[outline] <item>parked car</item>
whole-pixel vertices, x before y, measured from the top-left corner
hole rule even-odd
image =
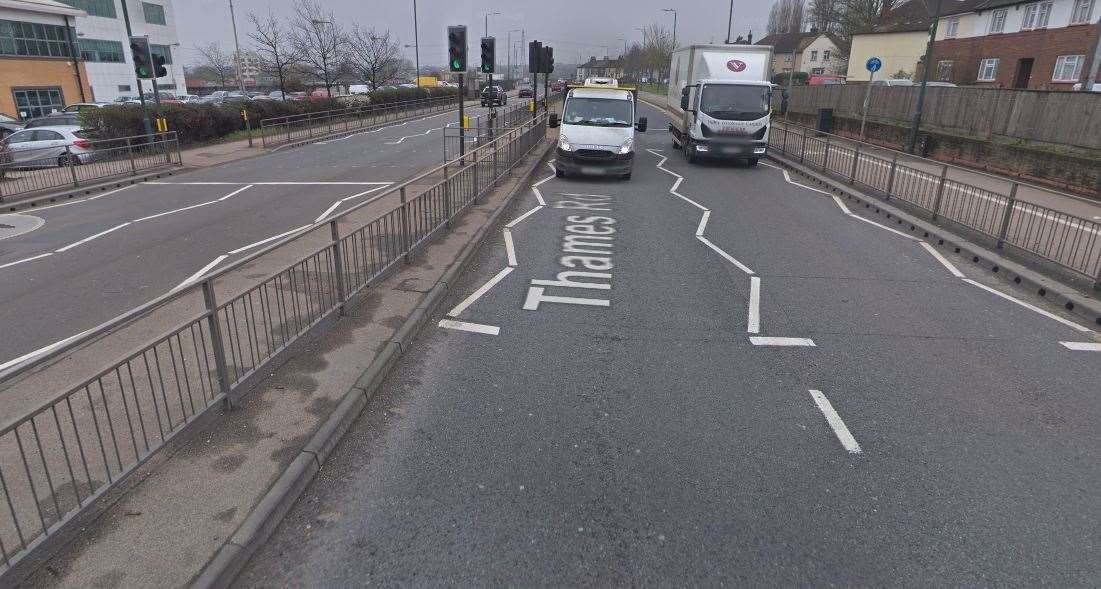
[[[97,109],[112,104],[105,102],[87,102],[83,103],[75,103],[65,107],[61,112],[70,113],[76,113],[85,110]]]
[[[504,106],[507,102],[507,93],[499,86],[486,86],[481,93],[481,104],[483,107],[496,106]]]
[[[269,93],[268,97],[273,100],[287,100],[291,99],[291,94],[276,90]]]
[[[178,99],[181,103],[188,104],[193,104],[197,103],[201,101],[201,97],[194,95],[187,94],[183,95],[179,95]]]
[[[0,140],[2,140],[8,136],[24,128],[24,124],[14,120],[3,120],[8,117],[0,118]]]
[[[401,88],[412,88],[414,89],[418,87],[416,84],[410,83],[403,83],[398,85]]]
[[[533,89],[529,87],[524,87],[519,89],[518,94],[518,98],[532,98],[534,95]]]
[[[0,142],[0,180],[4,179],[13,160],[11,149],[6,146],[2,139]]]
[[[68,113],[58,112],[46,116],[34,118],[27,121],[24,127],[26,129],[61,126],[68,126],[81,127],[81,121],[78,113]]]
[[[56,126],[29,128],[16,132],[3,141],[3,145],[10,151],[12,167],[38,167],[65,166],[71,163],[78,164],[91,162],[94,157],[94,148],[87,131],[82,130],[79,126],[62,125]]]
[[[289,97],[290,100],[298,101],[302,101],[307,100],[308,96],[306,92],[292,92]]]
[[[842,85],[846,84],[846,78],[838,76],[812,75],[808,81],[808,85]]]
[[[551,84],[550,89],[553,92],[561,92],[565,90],[566,86],[565,82],[558,81]]]
[[[879,80],[874,80],[872,83],[873,86],[913,86],[914,82],[909,79],[881,79]]]

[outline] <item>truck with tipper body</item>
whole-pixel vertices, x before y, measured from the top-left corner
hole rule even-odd
[[[741,159],[754,166],[767,153],[774,92],[782,92],[781,114],[787,109],[787,92],[770,83],[773,47],[754,45],[691,45],[674,50],[671,62],[668,105],[676,116],[670,126],[674,147],[683,150],[690,163],[705,158]]]

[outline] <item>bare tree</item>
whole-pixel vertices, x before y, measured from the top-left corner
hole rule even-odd
[[[644,67],[651,78],[656,77],[655,73],[666,73],[670,65],[672,53],[675,48],[670,31],[659,24],[653,24],[646,28],[643,37],[642,55]]]
[[[222,50],[218,43],[210,43],[205,45],[196,45],[195,49],[199,56],[199,66],[209,71],[218,82],[221,88],[225,88],[229,86],[228,82],[232,75],[234,70],[231,57],[224,52]]]
[[[767,28],[767,34],[773,34],[799,32],[803,30],[804,10],[804,0],[777,0],[770,10]]]
[[[844,0],[811,0],[806,17],[811,27],[821,32],[835,33],[839,33],[841,28],[841,20],[844,9]]]
[[[356,24],[348,38],[347,59],[349,68],[357,79],[369,85],[371,90],[375,90],[389,80],[397,76],[402,72],[405,60],[402,58],[400,45],[398,41],[392,37],[389,30],[379,33],[372,28],[365,29]]]
[[[339,25],[333,12],[324,10],[319,0],[295,0],[295,16],[292,24],[294,45],[301,57],[303,65],[307,66],[314,78],[323,83],[329,98],[333,97],[331,87],[342,77],[344,60],[343,55],[346,43],[346,37],[343,27]]]
[[[269,11],[266,19],[262,20],[255,14],[250,14],[249,18],[254,30],[249,35],[256,47],[259,69],[265,74],[277,79],[283,100],[286,100],[287,80],[294,66],[301,62],[301,56],[296,47],[290,30]]]
[[[885,0],[846,0],[840,20],[840,33],[844,38],[849,38],[853,35],[869,30],[879,22],[884,9]]]

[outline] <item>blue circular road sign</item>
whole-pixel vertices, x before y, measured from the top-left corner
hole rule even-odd
[[[878,71],[882,68],[882,61],[877,57],[872,57],[867,61],[866,65],[867,71],[874,73]]]

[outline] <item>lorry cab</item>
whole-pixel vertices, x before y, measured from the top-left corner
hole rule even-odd
[[[689,160],[707,157],[743,157],[753,166],[767,151],[769,129],[772,112],[773,85],[769,82],[744,80],[736,81],[707,79],[682,89],[681,106],[688,118],[687,133],[674,134],[675,141],[685,149]]]
[[[560,127],[557,150],[556,174],[560,177],[571,175],[611,176],[629,179],[632,173],[636,146],[635,132],[646,132],[647,120],[644,116],[636,121],[637,105],[636,94],[629,89],[603,86],[574,87],[567,93],[561,118],[552,113],[549,122],[551,127]]]

